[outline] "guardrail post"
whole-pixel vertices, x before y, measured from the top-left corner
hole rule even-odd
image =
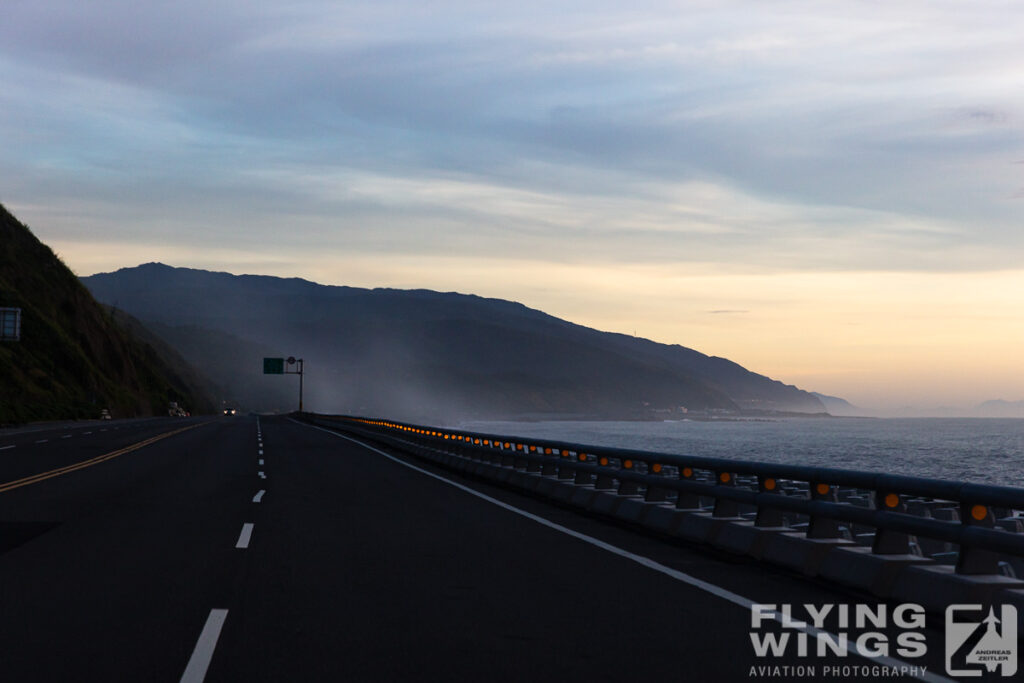
[[[653,486],[648,484],[645,493],[645,501],[650,502],[663,502],[667,499],[668,489],[663,487]],[[661,476],[663,466],[659,463],[648,463],[648,475]]]
[[[521,456],[527,452],[527,446],[521,443],[517,443],[513,467],[518,470],[527,470],[528,462],[526,458]]]
[[[637,495],[639,491],[639,485],[634,481],[619,479],[618,495],[623,496],[630,496]],[[633,471],[634,465],[633,461],[627,458],[620,460],[621,468],[628,471]]]
[[[515,459],[514,454],[515,445],[506,441],[503,445],[503,449],[501,455],[499,464],[504,467],[509,467],[514,466]]]
[[[602,473],[597,476],[594,482],[595,489],[606,490],[613,488],[614,484],[614,478],[609,474],[604,474]],[[598,460],[598,464],[603,468],[608,467],[610,463],[608,456],[601,455]]]
[[[723,498],[716,496],[714,506],[713,517],[738,517],[738,505],[736,501]],[[715,473],[717,486],[731,487],[735,487],[735,477],[732,473],[725,471],[720,471]]]
[[[541,463],[535,461],[531,459],[527,461],[526,470],[529,473],[538,473],[542,471]],[[537,455],[538,450],[536,446],[532,445],[528,447],[529,453],[533,455]]]
[[[838,520],[811,514],[807,531],[806,538],[823,539],[831,539],[840,538]],[[835,488],[826,483],[820,482],[810,482],[810,496],[811,500],[830,502],[837,502]]]
[[[575,470],[574,484],[582,486],[592,485],[594,481],[594,477],[591,473],[578,470]],[[583,464],[588,462],[589,458],[585,453],[579,452],[576,456],[577,462]]]
[[[558,479],[569,479],[575,477],[575,470],[571,465],[572,461],[570,451],[559,448],[558,475]]]
[[[676,509],[701,509],[699,495],[682,491],[679,490],[676,502]],[[690,466],[679,467],[679,479],[690,481],[694,480],[694,471]]]
[[[994,552],[961,544],[955,570],[957,574],[999,574],[999,555]],[[982,504],[962,502],[961,507],[961,523],[967,526],[978,526],[988,528],[994,528],[993,510]]]
[[[544,476],[552,476],[557,474],[557,456],[553,455],[552,448],[546,447],[544,450],[544,455],[547,456],[542,466],[541,473]]]
[[[909,538],[908,534],[884,528],[875,527],[872,551],[875,554],[889,555],[910,554]],[[899,513],[907,512],[907,506],[898,494],[892,492],[876,491],[875,495],[876,509]]]
[[[781,510],[758,504],[755,522],[755,527],[780,527],[785,526],[784,516]],[[772,477],[758,476],[758,488],[761,493],[778,493],[778,482]]]

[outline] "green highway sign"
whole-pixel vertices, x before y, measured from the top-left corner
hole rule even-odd
[[[284,358],[263,358],[263,374],[284,374]]]

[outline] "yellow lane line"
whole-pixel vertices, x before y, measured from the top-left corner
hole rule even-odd
[[[42,481],[101,463],[152,444],[158,441],[208,423],[203,422],[163,433],[112,452],[70,465],[5,483],[0,484],[0,492],[3,492]]]

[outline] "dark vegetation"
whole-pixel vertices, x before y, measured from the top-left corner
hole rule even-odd
[[[726,359],[708,356],[690,349],[582,327],[512,302],[453,293],[323,286],[305,280],[229,274],[148,264],[82,279],[98,299],[136,315],[244,407],[259,410],[293,410],[297,403],[297,378],[262,375],[261,357],[294,355],[306,359],[306,409],[423,420],[474,418],[576,418],[651,419],[724,414],[825,413],[824,405],[811,394],[751,372]]]
[[[208,391],[200,386],[201,380],[170,348],[145,333],[140,323],[129,316],[101,306],[51,249],[38,239],[0,204],[0,306],[22,308],[22,333],[20,342],[0,342],[0,424],[57,419],[99,418],[101,409],[108,408],[115,417],[166,414],[169,401],[177,401],[194,412],[210,412],[214,407]]]

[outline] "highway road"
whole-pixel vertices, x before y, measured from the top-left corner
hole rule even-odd
[[[436,468],[284,417],[241,416],[105,422],[0,433],[0,681],[664,681],[841,680],[823,667],[876,666],[880,661],[859,657],[757,657],[751,644],[751,611],[742,600],[777,604],[878,602],[729,556],[673,543]],[[929,655],[907,662],[942,675],[941,631],[928,627]],[[785,671],[761,668],[810,665],[814,676],[783,675]],[[847,679],[872,680],[869,669],[854,670]],[[779,631],[771,621],[762,630]]]

